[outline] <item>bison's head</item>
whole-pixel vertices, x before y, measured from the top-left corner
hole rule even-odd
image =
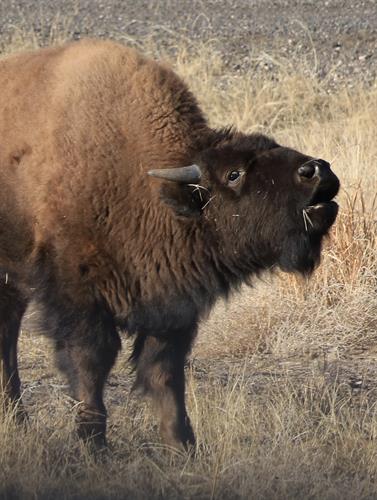
[[[195,164],[188,167],[153,171],[149,174],[174,182],[164,183],[162,196],[180,216],[200,216],[208,231],[208,243],[217,241],[220,258],[227,259],[232,267],[237,268],[239,274],[279,266],[286,271],[311,272],[319,260],[322,240],[336,219],[338,207],[333,200],[339,189],[339,182],[327,161],[309,156],[279,145],[273,140],[261,135],[249,135],[233,134],[204,150],[197,158]]]

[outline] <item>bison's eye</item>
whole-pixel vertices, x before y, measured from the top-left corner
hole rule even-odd
[[[235,171],[232,171],[227,174],[227,178],[229,186],[233,187],[237,185],[240,181],[244,173],[243,171],[233,170]]]
[[[230,182],[234,182],[238,180],[240,178],[241,174],[239,171],[233,171],[228,174],[228,179]]]

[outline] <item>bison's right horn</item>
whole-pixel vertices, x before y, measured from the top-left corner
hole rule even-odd
[[[170,181],[179,183],[190,184],[198,184],[201,179],[201,171],[199,166],[195,164],[189,166],[165,169],[161,169],[149,170],[148,175]]]

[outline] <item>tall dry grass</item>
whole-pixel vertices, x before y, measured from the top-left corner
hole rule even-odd
[[[227,69],[214,45],[185,45],[180,42],[167,53],[161,53],[153,43],[143,42],[147,52],[169,59],[194,91],[214,126],[232,123],[246,131],[263,131],[274,135],[280,142],[331,161],[342,182],[339,218],[324,251],[322,265],[308,282],[290,275],[267,276],[226,304],[219,304],[202,329],[188,369],[188,403],[198,441],[194,457],[166,450],[159,444],[153,413],[132,395],[126,348],[110,380],[107,397],[110,416],[109,453],[95,458],[74,438],[74,405],[64,394],[64,383],[54,371],[45,340],[26,334],[21,339],[21,373],[24,383],[24,400],[31,416],[29,429],[17,429],[9,415],[3,415],[0,426],[0,498],[219,498],[373,498],[377,496],[376,393],[374,389],[377,309],[376,289],[377,263],[376,223],[377,87],[330,90],[327,82],[317,78],[312,60],[276,60],[266,55],[255,57],[247,73],[233,74]],[[10,52],[21,46],[34,47],[40,40],[21,30],[3,51]],[[267,56],[276,69],[269,74],[260,69]],[[50,41],[58,41],[66,35],[57,28]]]

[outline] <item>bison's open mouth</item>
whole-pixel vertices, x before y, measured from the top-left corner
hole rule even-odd
[[[310,233],[325,234],[335,221],[338,211],[338,204],[332,199],[337,195],[339,188],[339,181],[335,175],[332,175],[325,183],[320,185],[307,205],[302,210],[304,224],[306,232]]]
[[[303,210],[303,217],[305,229],[308,232],[323,233],[327,232],[332,225],[335,221],[338,211],[338,204],[334,201],[328,201],[326,202],[320,202],[313,205],[306,206]]]

